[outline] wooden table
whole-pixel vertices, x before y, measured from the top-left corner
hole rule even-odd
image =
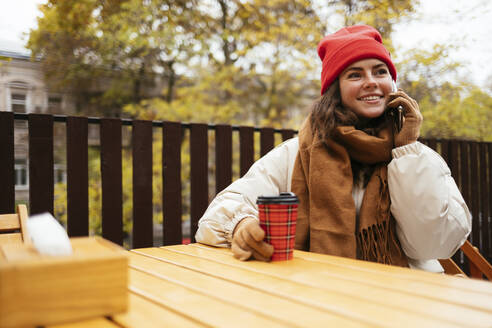
[[[297,251],[291,261],[266,263],[255,261],[242,262],[233,258],[229,249],[215,248],[197,244],[138,249],[129,252],[129,312],[109,318],[100,318],[56,327],[239,327],[374,327],[492,327],[492,283],[469,279],[429,273],[337,257]]]

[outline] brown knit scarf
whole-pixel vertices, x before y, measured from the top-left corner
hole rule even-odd
[[[298,216],[296,238],[296,248],[303,250],[402,266],[408,266],[407,258],[401,248],[395,232],[395,221],[390,212],[390,200],[387,181],[387,165],[390,160],[393,141],[390,129],[384,129],[376,136],[371,136],[351,126],[336,127],[333,136],[324,142],[312,133],[309,116],[299,131],[299,149],[294,168],[292,180],[292,190],[299,198]],[[352,196],[353,180],[350,158],[366,164],[375,164],[375,168],[368,182],[357,222],[355,204]]]

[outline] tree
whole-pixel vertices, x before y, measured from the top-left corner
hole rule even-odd
[[[400,0],[396,1],[388,0],[330,0],[320,5],[331,9],[340,16],[343,22],[341,25],[345,26],[357,24],[367,24],[376,27],[383,37],[385,45],[391,45],[391,38],[394,27],[394,25],[400,22],[414,13],[416,8],[419,4],[419,0]],[[326,31],[330,30],[330,26],[326,26]],[[336,30],[340,26],[335,26]]]
[[[455,61],[448,53],[455,47],[451,45],[435,44],[432,50],[415,49],[406,53],[398,65],[399,71],[399,86],[419,103],[424,118],[421,135],[428,138],[445,138],[449,139],[456,138],[486,141],[491,140],[489,120],[492,114],[492,98],[489,94],[459,75],[460,63]]]
[[[196,51],[200,39],[193,34],[194,18],[194,2],[178,0],[163,1],[157,0],[119,0],[105,1],[101,0],[65,1],[51,0],[40,7],[43,16],[38,19],[38,28],[31,31],[28,46],[32,50],[33,56],[40,57],[50,86],[55,89],[67,89],[76,96],[79,110],[88,114],[87,105],[93,104],[98,115],[118,116],[123,105],[133,102],[137,102],[146,97],[145,90],[151,90],[153,86],[166,85],[168,89],[166,97],[170,100],[173,93],[176,66],[192,58]]]

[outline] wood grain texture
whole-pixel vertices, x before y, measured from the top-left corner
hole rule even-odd
[[[53,257],[39,255],[33,249],[22,244],[18,245],[12,244],[3,245],[2,250],[6,258],[0,262],[0,327],[10,327],[44,325],[54,324],[107,315],[125,311],[127,307],[127,259],[125,253],[108,247],[93,238],[76,238],[72,240],[73,255]]]
[[[492,266],[480,253],[477,248],[473,246],[470,242],[466,241],[461,248],[464,253],[468,258],[471,263],[475,266],[479,273],[473,277],[481,278],[481,274],[486,275],[487,279],[492,280]]]
[[[82,320],[78,322],[71,322],[63,324],[51,325],[47,327],[51,328],[86,328],[90,327],[91,328],[121,328],[119,325],[106,318],[98,318],[94,319]]]
[[[28,214],[27,208],[25,204],[19,204],[17,207],[17,211],[19,219],[21,233],[23,242],[27,246],[31,245],[32,243],[27,226]]]
[[[20,203],[17,207],[17,213],[13,214],[4,214],[0,215],[0,244],[15,243],[20,243],[24,242],[26,246],[31,244],[27,227],[27,217],[28,219],[27,209],[26,205]]]
[[[175,256],[180,256],[179,264],[183,265],[182,261],[186,261],[186,265],[210,274],[223,275],[231,279],[240,279],[241,283],[257,287],[263,281],[262,288],[271,290],[276,285],[275,291],[282,291],[284,297],[294,297],[301,302],[309,302],[313,305],[353,318],[360,315],[365,320],[385,320],[391,325],[401,325],[401,322],[408,322],[409,326],[425,325],[438,326],[442,323],[446,325],[467,325],[484,326],[484,322],[492,322],[492,306],[490,302],[492,288],[489,283],[440,275],[352,260],[341,264],[332,263],[326,259],[340,259],[317,254],[322,260],[311,257],[311,253],[301,253],[311,258],[300,258],[297,253],[294,260],[275,264],[252,261],[246,262],[236,261],[229,252],[222,252],[215,249],[187,246],[173,246],[162,251],[175,251],[177,255],[164,255],[167,259],[171,258],[176,262]],[[364,267],[361,263],[373,264],[373,268]],[[248,274],[233,271],[238,269],[247,270]],[[215,263],[207,266],[211,257]]]
[[[256,261],[240,261],[234,258],[230,250],[197,244],[135,249],[128,253],[128,275],[129,307],[127,312],[92,321],[78,321],[60,326],[66,328],[79,328],[83,324],[94,323],[94,327],[111,327],[114,323],[121,327],[309,327],[313,326],[360,327],[488,327],[492,321],[492,284],[482,281],[455,277],[343,258],[299,251],[295,251],[293,260],[268,263]],[[84,249],[89,254],[97,254],[97,247],[88,247]]]
[[[446,274],[455,275],[461,275],[466,276],[466,275],[456,263],[451,259],[439,259],[439,261],[444,270]]]
[[[131,292],[129,295],[129,307],[127,312],[113,316],[112,320],[120,325],[124,327],[155,328],[168,327],[178,327],[182,328],[191,327],[208,327],[191,318],[188,318],[165,307],[158,304],[158,301],[153,301],[152,297],[146,298],[135,294]]]
[[[170,282],[206,296],[212,300],[218,300],[262,317],[266,317],[284,325],[305,326],[317,325],[321,322],[329,322],[333,325],[347,327],[360,326],[361,324],[322,310],[313,307],[308,304],[303,304],[274,294],[266,293],[262,290],[239,284],[223,277],[218,277],[193,270],[186,266],[176,265],[180,259],[173,258],[168,261],[157,261],[153,258],[145,256],[137,252],[131,252],[130,261],[130,267],[137,270],[148,273],[156,277]],[[208,316],[220,316],[220,309],[212,309]],[[299,312],[303,313],[304,318],[302,323],[298,321]],[[156,249],[155,253],[158,254],[163,251]],[[207,323],[212,323],[211,319],[207,319]],[[179,280],[171,278],[179,276]],[[165,253],[165,256],[174,255]]]
[[[0,232],[3,231],[10,231],[20,229],[20,223],[18,214],[2,214],[4,215],[0,215]]]
[[[18,232],[16,233],[4,233],[0,234],[0,245],[4,244],[13,243],[22,243],[22,237],[20,233]]]
[[[237,327],[285,327],[285,325],[280,324],[269,318],[264,317],[223,301],[215,299],[177,283],[180,279],[165,279],[132,268],[129,270],[130,286],[132,292],[158,300],[159,304],[185,316],[191,316],[201,323],[211,326],[218,327],[230,327],[232,322]]]

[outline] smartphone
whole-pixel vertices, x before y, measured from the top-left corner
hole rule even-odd
[[[401,130],[403,121],[403,108],[400,104],[398,107],[394,108],[387,108],[387,111],[388,115],[392,118],[394,126],[394,128],[397,132],[398,134]],[[393,92],[396,92],[397,90],[396,82],[394,80],[393,82]]]

